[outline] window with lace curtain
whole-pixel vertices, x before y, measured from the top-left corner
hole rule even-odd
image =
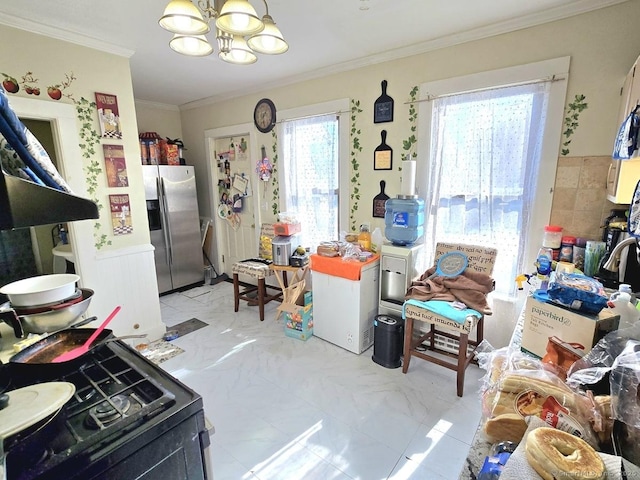
[[[497,258],[493,276],[503,279],[515,279],[520,261],[517,252],[523,252],[529,225],[528,213],[532,203],[538,166],[547,99],[547,82],[530,85],[495,89],[485,92],[456,95],[434,100],[432,119],[432,145],[430,183],[430,209],[427,225],[427,237],[439,241],[449,241],[494,246],[503,254]],[[514,282],[499,281],[496,288],[507,294],[514,293]]]
[[[301,221],[301,243],[314,251],[320,242],[339,239],[339,118],[336,113],[283,121],[281,132],[282,163],[284,183],[283,187],[285,210],[296,214]]]
[[[515,277],[521,272],[530,272],[534,267],[528,258],[530,249],[536,247],[531,241],[548,221],[551,201],[550,195],[557,160],[562,112],[566,83],[559,87],[542,75],[536,77],[535,68],[531,79],[516,73],[513,83],[500,77],[504,72],[494,75],[494,80],[480,79],[482,84],[474,87],[473,82],[454,80],[444,87],[445,81],[436,86],[426,84],[420,89],[440,90],[419,114],[429,116],[419,126],[426,129],[427,150],[422,152],[428,157],[418,186],[426,201],[425,224],[425,246],[429,251],[437,241],[474,244],[498,248],[498,254],[493,274],[496,281],[496,294],[505,299],[516,297]],[[548,68],[564,67],[560,61]]]

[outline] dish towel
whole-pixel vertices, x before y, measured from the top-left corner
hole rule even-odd
[[[543,480],[530,465],[526,457],[525,446],[528,433],[537,428],[548,426],[544,421],[536,417],[527,417],[528,428],[513,454],[508,459],[500,476],[500,480]],[[621,467],[623,463],[627,478],[640,478],[640,468],[628,462],[621,457],[598,452],[604,462],[607,474],[607,480],[623,480]]]

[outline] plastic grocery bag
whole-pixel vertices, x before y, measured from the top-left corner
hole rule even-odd
[[[635,428],[640,428],[640,403],[637,398],[640,385],[640,341],[635,339],[640,337],[640,324],[632,327],[611,332],[598,342],[590,352],[572,365],[567,378],[567,383],[572,386],[581,385],[593,385],[606,379],[606,374],[610,375],[608,380],[613,418]]]

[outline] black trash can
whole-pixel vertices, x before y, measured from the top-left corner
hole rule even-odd
[[[401,366],[401,358],[403,354],[404,330],[404,323],[401,318],[389,315],[377,315],[374,320],[374,337],[373,354],[372,358],[374,362],[387,368],[397,368]]]

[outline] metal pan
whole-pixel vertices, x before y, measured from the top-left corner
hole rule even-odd
[[[88,355],[100,347],[102,342],[113,336],[112,330],[106,329],[102,331],[88,352],[75,359],[66,362],[56,363],[49,363],[52,359],[63,353],[81,345],[95,332],[95,328],[81,328],[77,329],[69,329],[54,333],[38,341],[12,356],[9,360],[8,366],[12,378],[16,378],[45,381],[56,378],[77,369],[85,363]]]
[[[24,338],[27,333],[44,333],[51,332],[72,326],[77,319],[86,312],[91,301],[94,291],[90,289],[80,289],[82,293],[82,300],[75,303],[65,304],[54,307],[48,311],[30,314],[19,315],[9,302],[0,306],[0,318],[13,327],[16,338]]]

